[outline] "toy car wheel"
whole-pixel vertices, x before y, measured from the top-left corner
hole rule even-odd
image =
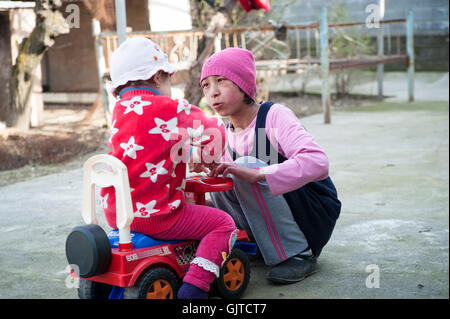
[[[217,292],[219,296],[225,299],[236,299],[241,297],[248,285],[250,278],[250,263],[247,255],[239,249],[232,249],[231,253],[221,269],[219,278],[217,279],[216,286]]]
[[[133,287],[128,287],[125,289],[124,296],[125,299],[172,299],[176,298],[179,286],[178,279],[173,272],[165,268],[152,268],[141,276]]]
[[[112,289],[112,286],[107,284],[92,281],[81,278],[80,279],[78,291],[78,295],[80,299],[108,299]]]

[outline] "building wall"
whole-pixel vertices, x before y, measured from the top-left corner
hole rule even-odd
[[[95,40],[92,34],[92,16],[81,1],[65,1],[60,10],[66,18],[70,13],[66,12],[66,6],[72,3],[78,5],[80,9],[80,21],[79,28],[71,28],[70,33],[66,35],[62,35],[57,38],[54,45],[47,51],[44,63],[44,87],[46,91],[55,92],[97,92],[99,87],[97,71],[97,65],[95,53]],[[149,30],[148,10],[147,1],[137,0],[126,0],[127,20],[127,24],[133,31],[144,30]]]
[[[82,3],[76,2],[80,9],[80,21],[79,28],[71,28],[68,34],[58,36],[55,41],[54,45],[47,51],[43,67],[45,76],[43,84],[46,90],[53,92],[83,92],[98,91],[98,86],[97,69],[95,56],[94,43],[94,38],[92,35],[92,17],[88,11]],[[65,12],[66,7],[69,3],[64,2],[60,10],[65,17],[69,14]]]
[[[149,11],[148,4],[147,0],[126,0],[127,22],[127,26],[131,28],[131,31],[150,31],[149,15]]]

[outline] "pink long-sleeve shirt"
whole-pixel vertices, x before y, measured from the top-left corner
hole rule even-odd
[[[315,141],[313,136],[306,131],[297,117],[290,109],[283,105],[279,104],[273,104],[267,114],[265,131],[272,145],[282,155],[288,159],[285,162],[261,168],[264,174],[270,190],[273,196],[277,196],[297,189],[313,181],[318,181],[328,177],[329,162],[327,156],[323,150]],[[227,130],[227,140],[230,147],[239,156],[245,156],[251,154],[255,138],[255,133],[256,117],[246,129],[238,131],[229,127]],[[228,162],[232,162],[232,157],[227,147],[221,161]]]

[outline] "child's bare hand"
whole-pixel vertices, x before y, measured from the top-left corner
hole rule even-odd
[[[199,173],[204,172],[208,174],[210,171],[219,165],[219,163],[211,162],[213,163],[188,163],[190,172],[194,172]]]
[[[189,167],[189,171],[191,172],[200,173],[204,172],[207,173],[210,171],[208,169],[204,164],[200,163],[188,163]]]
[[[195,204],[195,202],[194,193],[192,192],[186,192],[184,193],[185,197],[185,204]]]
[[[221,175],[225,176],[228,174],[232,174],[238,178],[248,182],[249,183],[254,183],[260,181],[264,181],[265,177],[259,169],[253,169],[242,166],[235,163],[221,163],[212,168],[208,176],[216,176]]]

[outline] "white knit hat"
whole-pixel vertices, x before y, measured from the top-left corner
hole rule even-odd
[[[128,39],[124,42],[114,51],[110,60],[110,69],[111,83],[110,88],[112,93],[120,86],[125,84],[129,81],[145,80],[149,79],[160,70],[172,74],[178,71],[168,61],[167,55],[162,52],[158,45],[148,38],[140,36],[135,36]]]

